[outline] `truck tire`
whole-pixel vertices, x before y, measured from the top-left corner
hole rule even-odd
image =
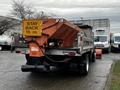
[[[80,65],[79,70],[77,71],[81,72],[79,73],[85,76],[88,74],[89,68],[89,64],[90,64],[89,60],[89,56],[90,55],[86,54],[82,56],[82,60],[83,60],[81,64]]]
[[[96,61],[96,56],[94,51],[92,54],[92,56],[91,61],[94,62]]]
[[[89,58],[87,54],[83,63],[84,64],[83,69],[83,75],[87,75],[89,70]]]
[[[91,62],[95,62],[96,61],[96,57],[95,52],[91,52],[89,55],[89,61]]]
[[[0,50],[2,50],[2,46],[0,46]]]

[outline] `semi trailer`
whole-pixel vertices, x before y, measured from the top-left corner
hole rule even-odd
[[[73,68],[79,73],[83,73],[81,74],[87,75],[89,71],[89,68],[90,62],[95,62],[95,58],[94,39],[94,35],[92,31],[92,27],[88,25],[76,25],[64,19],[58,18],[60,19],[50,18],[46,18],[48,19],[43,19],[39,20],[33,19],[23,20],[23,37],[27,45],[25,46],[28,46],[24,48],[23,47],[26,60],[26,64],[21,66],[21,70],[24,72],[34,72],[37,70],[45,71],[49,71],[53,68],[61,68],[67,70]]]

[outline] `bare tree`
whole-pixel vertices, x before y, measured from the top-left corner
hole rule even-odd
[[[38,18],[36,19],[40,18],[39,19],[43,18],[47,18],[49,16],[45,14],[44,11],[37,11],[33,6],[33,5],[28,4],[30,5],[24,4],[26,3],[22,0],[22,1],[17,0],[13,0],[12,7],[13,8],[12,11],[12,15],[16,16],[17,17],[22,20],[22,19],[27,18],[27,19],[32,18],[36,18],[34,19]]]
[[[45,11],[37,11],[39,12],[35,12],[33,17],[32,18],[40,19],[44,19],[50,17],[48,15],[43,12]]]
[[[19,24],[20,23],[13,23],[11,18],[11,20],[3,19],[5,20],[1,20],[0,23],[0,35],[1,35],[6,31],[9,29],[10,29]]]
[[[12,7],[13,8],[11,13],[13,13],[11,14],[15,16],[20,19],[21,19],[20,21],[16,20],[14,22],[12,18],[11,19],[9,18],[8,20],[8,18],[1,20],[0,21],[0,35],[4,33],[6,31],[16,26],[16,25],[20,25],[21,23],[21,22],[22,19],[26,18],[28,19],[31,18],[43,18],[44,17],[45,19],[45,15],[43,11],[39,12],[36,11],[38,10],[36,10],[31,6],[33,5],[29,5],[28,7],[28,5],[24,3],[24,1],[19,0],[21,1],[17,0],[13,0]]]
[[[24,1],[22,1],[16,0],[18,1],[14,0],[13,0],[12,7],[13,8],[12,13],[13,15],[21,19],[27,18],[31,18],[34,13],[34,12],[33,8],[25,4]]]

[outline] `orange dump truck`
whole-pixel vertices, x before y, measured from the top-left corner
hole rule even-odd
[[[89,66],[90,62],[95,62],[95,52],[94,47],[93,36],[92,27],[87,25],[75,25],[64,19],[59,19],[49,18],[51,19],[35,20],[23,20],[23,36],[27,44],[27,48],[23,50],[25,50],[26,64],[24,65],[22,65],[21,69],[23,72],[30,71],[41,70],[45,71],[49,71],[53,68],[60,68],[68,70],[71,68],[73,68],[77,70],[80,74],[81,72],[86,75],[88,75],[87,74],[89,70]]]

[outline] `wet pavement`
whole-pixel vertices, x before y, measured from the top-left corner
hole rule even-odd
[[[1,51],[0,54],[0,90],[104,90],[105,85],[106,83],[107,77],[109,73],[113,60],[115,60],[120,59],[120,53],[116,53],[104,54],[102,58],[103,59],[98,59],[96,62],[91,64],[90,70],[88,75],[86,76],[80,76],[72,72],[65,72],[59,73],[61,72],[51,73],[35,73],[25,72],[21,72],[20,67],[21,69],[21,65],[25,63],[25,60],[24,55],[19,54],[11,53],[8,51]]]

